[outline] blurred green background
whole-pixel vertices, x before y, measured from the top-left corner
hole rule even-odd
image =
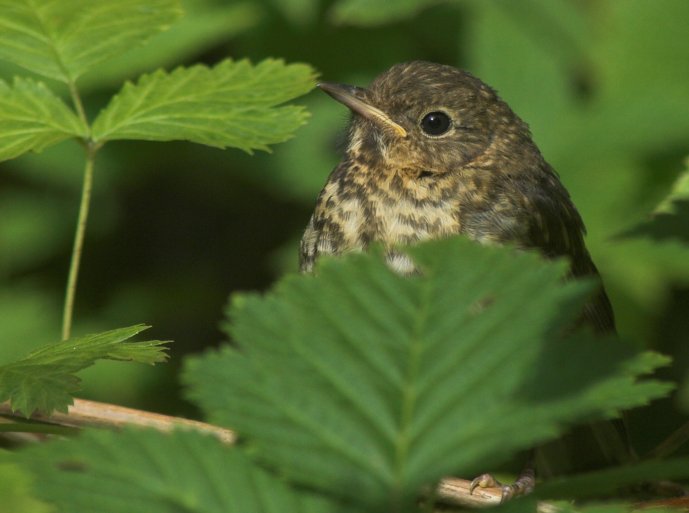
[[[90,114],[97,112],[126,79],[156,68],[248,57],[254,62],[272,56],[312,64],[325,80],[365,84],[394,63],[421,58],[466,68],[497,89],[519,115],[528,122],[546,159],[558,170],[588,226],[588,244],[613,301],[621,334],[632,343],[673,355],[677,363],[664,376],[681,381],[689,365],[689,236],[651,237],[622,235],[646,220],[684,169],[689,149],[689,2],[685,0],[395,0],[246,0],[188,0],[184,19],[145,46],[104,64],[78,82]],[[222,151],[188,143],[111,142],[97,157],[93,202],[75,310],[75,335],[145,322],[153,325],[146,338],[174,339],[171,363],[154,369],[110,362],[85,372],[84,396],[171,413],[194,413],[180,398],[176,377],[182,355],[219,343],[224,338],[218,328],[223,306],[232,291],[266,289],[283,273],[296,271],[298,241],[322,184],[339,158],[348,112],[317,90],[301,100],[313,115],[292,141],[275,147],[272,154],[246,155],[234,150]],[[0,165],[0,361],[12,360],[36,346],[59,339],[61,308],[80,190],[83,156],[79,145],[69,141],[38,155],[29,155]],[[642,448],[649,447],[684,420],[672,397],[638,413],[635,438]],[[7,80],[21,70],[2,64],[0,75]],[[677,230],[689,231],[689,215]]]

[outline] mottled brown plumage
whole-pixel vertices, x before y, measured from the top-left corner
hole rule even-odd
[[[390,265],[401,272],[411,272],[413,264],[393,249],[397,246],[462,233],[481,243],[511,243],[522,248],[536,248],[548,257],[567,256],[572,261],[571,271],[574,276],[598,275],[584,243],[584,225],[567,192],[532,140],[528,127],[491,88],[467,72],[445,65],[417,61],[394,66],[373,81],[368,89],[332,84],[320,84],[321,88],[353,110],[344,158],[328,178],[302,240],[300,265],[303,272],[310,271],[319,255],[364,250],[373,242],[380,242],[388,249]],[[603,289],[587,307],[584,316],[598,331],[614,331],[613,313]]]

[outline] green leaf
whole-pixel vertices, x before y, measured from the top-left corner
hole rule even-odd
[[[648,237],[656,241],[671,240],[677,240],[686,244],[689,243],[689,170],[685,170],[678,178],[673,186],[669,195],[661,201],[655,210],[651,219],[640,224],[623,233],[621,237]]]
[[[124,87],[100,114],[93,125],[93,137],[98,141],[121,139],[140,139],[160,141],[185,140],[222,148],[232,146],[249,152],[253,149],[268,150],[268,145],[284,141],[290,138],[295,130],[305,122],[307,114],[301,106],[277,106],[314,88],[314,72],[309,66],[302,64],[287,65],[281,60],[268,59],[254,66],[246,60],[238,61],[226,60],[212,68],[200,65],[189,68],[179,68],[170,73],[159,71],[141,77],[137,84],[127,83]]]
[[[367,26],[379,25],[409,18],[430,5],[439,3],[443,0],[397,0],[393,2],[384,0],[339,0],[332,8],[330,13],[332,20],[338,23]]]
[[[584,474],[557,478],[546,481],[536,488],[535,495],[540,499],[565,499],[593,497],[603,495],[614,489],[641,483],[682,480],[689,478],[689,457],[660,460],[651,460],[638,463],[591,472]]]
[[[177,431],[165,434],[149,430],[128,429],[121,432],[97,431],[86,432],[76,439],[39,445],[20,452],[16,457],[21,466],[32,473],[38,486],[33,490],[39,498],[58,507],[56,511],[79,513],[121,513],[127,511],[153,513],[249,513],[334,511],[323,501],[304,494],[299,495],[280,480],[254,464],[237,448],[229,447],[212,437],[194,432]]]
[[[635,513],[639,511],[640,503],[636,502],[625,503],[623,502],[610,502],[610,500],[599,503],[582,503],[575,502],[568,498],[567,500],[545,503],[548,507],[552,507],[560,513]],[[519,500],[510,501],[500,506],[501,513],[532,513],[541,509],[541,504],[537,502],[536,494],[532,494]],[[649,503],[642,503],[642,510],[651,513],[678,513],[682,508],[678,505],[674,506]]]
[[[124,342],[149,327],[142,325],[131,326],[69,340],[39,348],[20,360],[0,366],[0,402],[10,400],[13,411],[20,411],[28,417],[35,411],[47,414],[54,410],[66,412],[68,407],[72,402],[71,393],[79,389],[80,380],[75,373],[93,364],[100,359],[131,361],[152,364],[166,360],[165,348],[159,347],[167,342],[156,341]]]
[[[294,25],[302,26],[310,24],[317,20],[320,5],[318,0],[270,0],[270,2],[276,9],[280,11],[285,18]]]
[[[201,55],[256,26],[261,19],[261,8],[253,2],[234,3],[225,3],[218,5],[206,5],[202,2],[187,3],[185,16],[169,30],[155,35],[147,44],[112,58],[96,67],[79,81],[80,92],[107,87],[119,88],[125,80],[157,68],[177,65],[181,62],[195,61]]]
[[[0,461],[0,497],[2,497],[2,511],[10,513],[20,512],[23,513],[49,513],[54,510],[44,503],[40,502],[33,497],[30,492],[31,482],[31,476],[23,469],[11,461],[3,453],[3,457]]]
[[[71,137],[85,137],[89,130],[70,108],[43,84],[29,79],[16,78],[11,86],[0,80],[0,139],[0,160],[11,159],[29,151],[38,151]]]
[[[7,60],[38,74],[67,83],[73,82],[95,64],[127,50],[131,47],[141,43],[154,34],[165,29],[182,14],[179,0],[0,0],[0,59]]]
[[[619,409],[639,405],[667,393],[669,386],[655,381],[639,381],[639,376],[668,361],[650,352],[636,356],[628,345],[611,338],[602,340],[584,332],[562,339],[560,335],[580,310],[591,288],[588,283],[562,281],[565,262],[544,262],[535,255],[500,247],[483,247],[459,238],[425,244],[411,250],[423,275],[404,278],[391,272],[381,258],[371,255],[351,255],[339,261],[325,261],[315,276],[290,276],[264,297],[242,295],[229,310],[229,332],[236,346],[189,360],[183,378],[190,387],[189,396],[202,406],[212,420],[234,428],[254,446],[258,456],[302,484],[342,494],[359,503],[410,506],[421,486],[448,474],[467,476],[486,471],[490,463],[560,434],[566,424],[610,416]]]

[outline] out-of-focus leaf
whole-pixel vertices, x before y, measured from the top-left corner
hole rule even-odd
[[[40,151],[47,147],[70,137],[86,137],[88,129],[85,125],[68,106],[42,83],[27,79],[16,78],[11,86],[0,80],[0,160],[5,160],[16,157],[28,151]]]
[[[483,247],[459,238],[429,243],[410,250],[422,271],[420,276],[404,277],[393,273],[378,255],[354,255],[319,266],[316,276],[289,276],[265,297],[240,296],[230,310],[229,334],[237,345],[190,361],[183,378],[191,385],[190,394],[215,421],[234,428],[251,443],[260,457],[303,484],[346,496],[357,503],[411,505],[420,488],[447,474],[468,475],[521,449],[558,435],[567,423],[610,416],[618,409],[631,407],[668,393],[668,384],[638,378],[668,361],[655,353],[633,354],[628,344],[580,333],[560,341],[557,334],[576,317],[590,288],[581,283],[563,283],[564,262],[544,262],[534,254],[516,253],[510,248]]]
[[[330,15],[334,22],[356,25],[367,26],[377,25],[402,20],[412,16],[428,6],[442,2],[442,0],[398,0],[394,1],[380,0],[339,0],[331,9]]]
[[[640,224],[623,233],[622,237],[648,237],[654,240],[676,240],[689,244],[689,171],[684,171],[676,181],[669,195],[663,199],[654,212],[651,219]]]
[[[231,146],[250,152],[255,149],[269,150],[268,145],[284,141],[291,137],[294,131],[305,122],[307,114],[301,106],[278,106],[313,89],[315,76],[310,66],[299,64],[286,65],[283,61],[268,59],[254,66],[246,60],[237,62],[226,60],[212,68],[199,65],[188,68],[179,68],[171,73],[160,71],[142,77],[137,84],[127,83],[124,87],[100,114],[93,125],[93,138],[100,142],[118,139],[140,139],[161,141],[185,140],[222,148]]]
[[[537,487],[535,494],[538,498],[547,499],[565,499],[594,497],[605,493],[616,488],[646,482],[658,482],[662,480],[674,480],[685,479],[689,477],[689,458],[685,457],[663,460],[653,460],[571,476],[556,478],[550,480]]]
[[[138,325],[69,340],[49,345],[31,352],[25,358],[0,366],[0,401],[10,400],[13,411],[20,411],[28,417],[36,410],[48,415],[52,410],[65,411],[72,402],[71,393],[78,389],[80,381],[75,373],[93,364],[99,359],[130,361],[152,364],[166,360],[165,348],[161,346],[167,342],[156,341],[124,342],[148,327],[142,325]]]
[[[676,513],[683,510],[680,504],[672,505],[670,499],[667,504],[635,502],[612,502],[609,500],[602,502],[581,503],[577,501],[573,501],[569,497],[565,500],[555,502],[553,501],[547,501],[548,506],[557,509],[558,513],[633,513],[638,512],[640,508],[649,513]],[[517,501],[510,501],[500,506],[501,513],[532,513],[541,508],[536,493],[523,498]]]
[[[68,204],[55,198],[28,194],[24,191],[6,190],[0,197],[0,249],[0,278],[10,273],[28,269],[49,259],[64,239],[68,221],[70,232],[72,228],[72,220],[63,215]]]
[[[472,15],[467,40],[471,42],[467,47],[469,69],[498,91],[518,115],[527,121],[531,127],[536,141],[547,157],[552,156],[566,140],[565,133],[571,138],[572,128],[578,129],[579,117],[574,99],[570,75],[579,63],[582,50],[578,42],[586,36],[586,25],[582,14],[576,4],[563,0],[546,1],[526,0],[522,2],[473,0],[467,4]]]
[[[683,0],[660,0],[650,3],[643,0],[632,0],[622,3],[612,0],[606,0],[593,5],[591,15],[601,29],[590,57],[596,64],[599,119],[592,126],[607,145],[613,144],[632,152],[647,151],[654,148],[665,148],[671,144],[683,144],[689,131],[689,103],[686,99],[689,88],[689,68],[682,63],[689,61],[689,47],[686,43],[686,21],[689,17],[689,3]]]
[[[320,6],[320,0],[270,0],[273,5],[282,12],[285,17],[292,23],[299,26],[307,25],[315,20]]]
[[[2,454],[0,461],[0,495],[2,502],[0,506],[0,510],[4,513],[50,513],[55,510],[46,504],[37,500],[31,493],[31,476],[26,470],[21,468],[11,460],[10,456]]]
[[[0,289],[0,335],[0,362],[6,362],[17,360],[26,353],[42,345],[53,342],[60,329],[60,311],[59,304],[38,287],[18,284],[11,285],[5,284]]]
[[[0,59],[8,60],[38,74],[68,83],[73,82],[93,65],[144,41],[153,34],[165,29],[182,14],[179,0],[0,0]]]
[[[191,431],[162,432],[127,429],[121,432],[99,431],[85,432],[77,439],[41,444],[20,452],[13,459],[33,475],[37,484],[34,493],[43,500],[56,506],[59,512],[84,513],[121,513],[126,511],[153,513],[278,513],[301,512],[310,513],[336,511],[332,504],[303,492],[299,494],[278,478],[253,464],[240,449],[226,446],[213,437]]]
[[[234,37],[255,26],[261,18],[261,11],[258,5],[252,2],[241,2],[201,8],[190,5],[184,17],[169,30],[155,35],[146,45],[137,47],[121,55],[114,56],[107,61],[95,66],[93,70],[80,79],[79,87],[82,92],[107,86],[118,87],[125,80],[151,70],[188,61],[211,48]]]
[[[338,137],[343,138],[349,113],[342,105],[328,97],[315,94],[308,98],[306,105],[312,114],[308,124],[301,129],[298,137],[275,149],[274,158],[267,159],[265,164],[271,171],[271,180],[262,180],[265,187],[269,187],[280,193],[312,205],[340,157],[338,149]]]

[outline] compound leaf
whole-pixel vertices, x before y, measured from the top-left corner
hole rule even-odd
[[[70,137],[85,137],[89,130],[69,107],[43,84],[29,79],[16,78],[11,86],[0,80],[0,139],[0,160],[12,159],[28,151],[40,151],[47,147]]]
[[[544,262],[537,256],[508,248],[482,247],[460,238],[429,243],[410,250],[422,273],[408,278],[391,273],[382,258],[372,255],[352,255],[340,261],[325,261],[314,276],[290,276],[265,296],[240,296],[229,310],[228,330],[236,345],[189,361],[183,378],[191,387],[189,394],[213,420],[236,429],[255,449],[257,455],[302,484],[346,495],[349,500],[388,509],[411,509],[420,489],[447,474],[469,477],[516,452],[561,434],[567,424],[609,417],[620,409],[643,404],[668,392],[668,384],[638,378],[668,361],[655,353],[634,354],[629,345],[611,337],[600,339],[586,332],[563,337],[592,290],[588,283],[563,282],[565,262]]]
[[[0,58],[14,63],[35,73],[67,83],[73,82],[95,64],[125,51],[156,33],[165,29],[182,14],[179,0],[0,0]]]
[[[66,412],[72,401],[71,393],[79,389],[80,380],[75,373],[93,364],[99,359],[130,361],[152,364],[166,360],[165,348],[161,346],[167,342],[157,341],[125,342],[148,327],[137,325],[131,327],[118,329],[68,340],[39,348],[20,360],[0,366],[0,402],[10,400],[13,411],[20,411],[28,417],[35,411],[47,414],[54,410]]]
[[[277,106],[307,92],[314,86],[314,72],[309,66],[301,64],[286,65],[283,61],[268,59],[254,66],[246,60],[238,61],[226,60],[212,68],[201,65],[177,69],[170,73],[161,70],[141,77],[137,84],[127,83],[93,123],[93,138],[98,141],[121,139],[141,139],[158,141],[185,140],[221,148],[231,146],[250,152],[254,149],[268,150],[268,145],[287,140],[299,126],[305,122],[308,113],[300,106]]]
[[[322,507],[323,502],[308,496],[299,496],[283,482],[255,465],[237,448],[229,447],[212,437],[194,432],[177,431],[165,434],[149,430],[126,429],[122,432],[96,431],[86,432],[76,439],[44,444],[21,452],[15,457],[21,466],[32,473],[37,484],[34,491],[39,498],[56,506],[58,512],[101,513],[120,513],[126,511],[157,513],[193,512],[198,513],[263,513],[333,511]]]

